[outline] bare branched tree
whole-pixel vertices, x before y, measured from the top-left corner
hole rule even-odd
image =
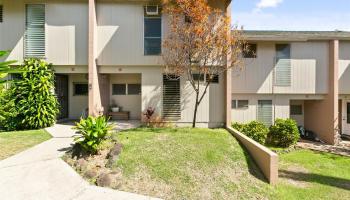
[[[169,32],[166,36],[163,42],[163,58],[166,68],[166,73],[185,78],[191,84],[196,96],[192,127],[196,127],[196,121],[198,108],[206,94],[209,87],[215,77],[226,72],[229,69],[242,66],[242,61],[241,57],[244,44],[242,33],[237,27],[232,27],[230,23],[230,18],[225,11],[211,7],[206,0],[173,0],[164,2],[163,13],[168,14],[169,26]]]

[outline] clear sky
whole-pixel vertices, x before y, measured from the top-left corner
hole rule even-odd
[[[232,9],[232,19],[233,23],[244,27],[245,30],[303,30],[310,31],[314,30],[319,31],[332,31],[337,30],[350,31],[350,0],[233,0]]]

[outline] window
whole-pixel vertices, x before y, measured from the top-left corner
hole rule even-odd
[[[179,78],[174,76],[170,77],[168,76],[170,75],[163,75],[163,118],[169,120],[177,120],[181,118],[181,107],[180,100],[181,102],[180,91],[180,80]]]
[[[139,84],[129,84],[127,85],[128,91],[128,95],[140,95],[141,93],[141,85]]]
[[[43,4],[27,4],[26,7],[25,40],[25,49],[24,47],[25,53],[25,57],[36,58],[44,58],[45,56],[45,5]]]
[[[257,44],[253,44],[247,43],[249,44],[244,45],[243,50],[243,57],[246,58],[256,58],[257,56]]]
[[[88,84],[86,83],[73,83],[74,87],[74,91],[73,95],[76,96],[84,96],[88,95]]]
[[[210,79],[211,83],[219,83],[219,75],[210,75],[208,74],[207,73],[206,78],[207,83]]]
[[[0,5],[0,23],[4,22],[3,21],[3,5]]]
[[[162,25],[162,21],[160,12],[156,15],[147,15],[147,13],[145,10],[144,19],[144,54],[147,55],[160,55],[161,53],[161,45]],[[146,11],[146,6],[145,9]]]
[[[276,86],[290,86],[291,84],[291,69],[290,50],[290,45],[288,44],[277,44],[276,47],[276,57],[275,76],[275,82]]]
[[[303,110],[302,105],[290,105],[290,115],[301,115],[303,114]]]
[[[267,126],[273,125],[272,124],[272,100],[258,100],[257,120],[263,123]]]
[[[113,84],[112,87],[112,95],[126,95],[126,84]]]
[[[198,81],[199,80],[204,82],[204,74],[193,74],[193,77],[194,81]]]
[[[237,100],[232,100],[231,104],[231,108],[234,109],[238,108],[237,107]]]
[[[232,100],[232,105],[230,106],[234,109],[245,109],[249,107],[249,101],[247,100]]]

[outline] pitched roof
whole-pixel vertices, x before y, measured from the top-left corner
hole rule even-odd
[[[341,40],[350,40],[350,32],[342,31],[269,31],[259,30],[255,31],[249,30],[248,31],[244,31],[244,35],[248,41],[282,41],[298,41],[319,40],[330,40],[334,39]]]

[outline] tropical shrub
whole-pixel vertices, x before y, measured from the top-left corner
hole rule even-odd
[[[12,82],[9,91],[9,99],[14,102],[15,108],[17,112],[16,116],[9,117],[6,121],[15,123],[12,128],[15,129],[38,129],[48,127],[53,125],[59,112],[59,105],[54,93],[54,72],[51,65],[42,60],[36,59],[26,59],[21,68],[25,71],[20,74],[19,80]]]
[[[75,137],[74,141],[78,144],[86,151],[93,154],[97,153],[99,146],[101,143],[106,137],[108,133],[113,127],[113,125],[109,125],[108,122],[108,118],[107,120],[104,116],[94,117],[90,116],[85,119],[81,119],[79,123],[78,122],[74,128],[76,131],[77,129],[78,136]]]
[[[272,145],[277,147],[281,147],[285,148],[290,146],[296,144],[300,137],[298,129],[297,124],[294,120],[290,119],[285,119],[287,120],[281,119],[276,119],[275,124],[270,127],[270,130],[268,136],[268,143]]]
[[[231,126],[234,126],[232,127],[239,131],[256,141],[261,144],[265,144],[266,140],[269,130],[263,123],[257,121],[253,121],[247,124],[243,124],[235,123]]]
[[[18,113],[16,109],[14,101],[12,98],[11,91],[5,89],[3,85],[0,85],[0,129],[5,130],[12,130],[16,128],[16,124],[18,124],[19,123],[15,121]],[[12,120],[7,120],[10,119]]]
[[[10,73],[12,73],[16,71],[10,67],[10,65],[15,63],[18,61],[7,61],[5,62],[0,62],[0,84],[2,84],[6,82],[6,80],[1,80],[3,79]],[[7,51],[0,51],[0,57],[6,56],[9,52]]]

